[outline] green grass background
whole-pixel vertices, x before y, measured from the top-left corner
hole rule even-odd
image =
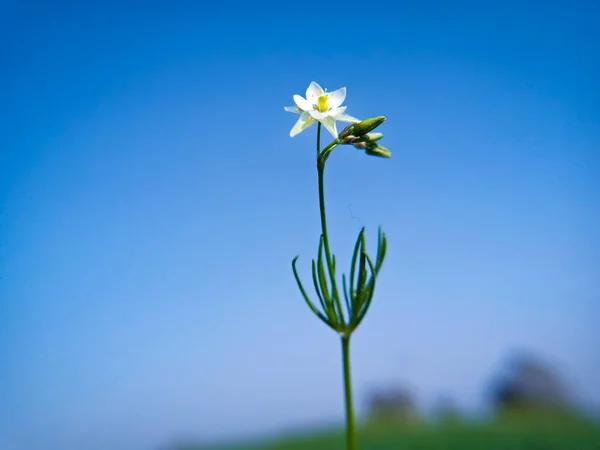
[[[580,419],[558,417],[550,420],[535,418],[523,418],[481,423],[458,423],[434,424],[423,422],[411,424],[371,423],[361,427],[359,433],[359,450],[366,450],[596,450],[600,450],[600,427],[597,422]],[[182,447],[177,450],[310,450],[345,450],[343,432],[325,431],[308,435],[284,438],[244,445],[202,447],[198,446]]]

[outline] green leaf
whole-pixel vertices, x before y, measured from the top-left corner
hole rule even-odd
[[[335,330],[334,326],[332,324],[313,304],[310,300],[302,284],[298,275],[296,267],[296,263],[299,257],[299,255],[293,259],[292,264],[293,271],[296,281],[301,292],[306,302],[315,315],[321,319],[324,323],[330,327]]]
[[[378,274],[387,252],[387,239],[380,226],[379,228],[378,235],[378,246],[376,260],[375,269],[376,267],[376,273]]]
[[[355,327],[358,327],[364,318],[369,308],[374,294],[376,275],[375,267],[369,256],[365,252],[365,255],[371,274],[370,280],[366,287],[365,291],[366,297],[364,302],[361,308],[358,312],[356,319],[356,323]]]
[[[350,290],[350,296],[352,300],[353,310],[355,309],[354,305],[356,294],[354,287],[354,283],[356,266],[356,261],[361,248],[361,244],[365,229],[363,226],[358,236],[354,249],[351,263],[350,278],[349,288]]]
[[[348,293],[347,284],[347,282],[345,274],[342,274],[342,279],[343,291],[346,305],[350,319],[353,315],[353,311],[352,307]]]
[[[317,263],[317,275],[322,294],[325,302],[327,306],[327,315],[334,324],[337,325],[337,318],[335,312],[334,304],[330,296],[325,271],[323,260],[324,250],[324,241],[322,236],[321,236],[319,244]],[[333,317],[336,317],[335,322],[333,321]]]

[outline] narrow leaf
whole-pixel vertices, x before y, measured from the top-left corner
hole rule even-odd
[[[347,282],[345,274],[342,274],[342,278],[343,290],[345,301],[348,312],[349,317],[352,318],[353,312],[352,307],[348,293],[347,284]]]
[[[350,290],[350,296],[353,303],[356,296],[354,288],[354,284],[356,265],[356,261],[359,254],[361,245],[362,239],[361,239],[364,233],[365,228],[363,227],[358,235],[356,243],[354,249],[351,263],[350,278],[349,288]]]
[[[374,294],[376,275],[375,267],[370,257],[365,252],[365,256],[371,273],[371,276],[369,282],[365,290],[366,297],[360,311],[359,310],[356,319],[356,327],[361,323],[365,316],[368,310],[372,300]]]
[[[309,307],[324,323],[330,327],[335,330],[332,324],[313,304],[310,300],[301,282],[297,272],[296,266],[296,262],[299,257],[300,256],[296,256],[292,262],[292,266],[294,275],[299,288],[305,300]]]

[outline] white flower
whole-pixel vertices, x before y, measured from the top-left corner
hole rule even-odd
[[[287,111],[300,114],[300,117],[290,132],[290,136],[292,137],[309,127],[317,121],[321,122],[330,133],[336,138],[338,137],[336,125],[336,121],[340,121],[354,123],[360,120],[345,114],[346,106],[341,106],[346,96],[346,88],[344,87],[332,92],[328,92],[320,87],[314,80],[307,89],[306,94],[306,99],[297,94],[293,96],[295,102],[297,106],[283,107]]]

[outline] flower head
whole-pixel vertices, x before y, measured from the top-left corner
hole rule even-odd
[[[300,114],[300,117],[290,132],[290,136],[292,137],[309,127],[317,121],[323,124],[328,131],[332,134],[334,138],[338,137],[336,125],[336,121],[340,121],[352,123],[359,122],[359,120],[346,114],[345,115],[346,106],[341,106],[346,96],[346,88],[344,87],[332,92],[328,92],[322,88],[313,80],[307,89],[306,94],[306,99],[299,95],[294,95],[293,98],[297,106],[283,107],[287,111]]]

